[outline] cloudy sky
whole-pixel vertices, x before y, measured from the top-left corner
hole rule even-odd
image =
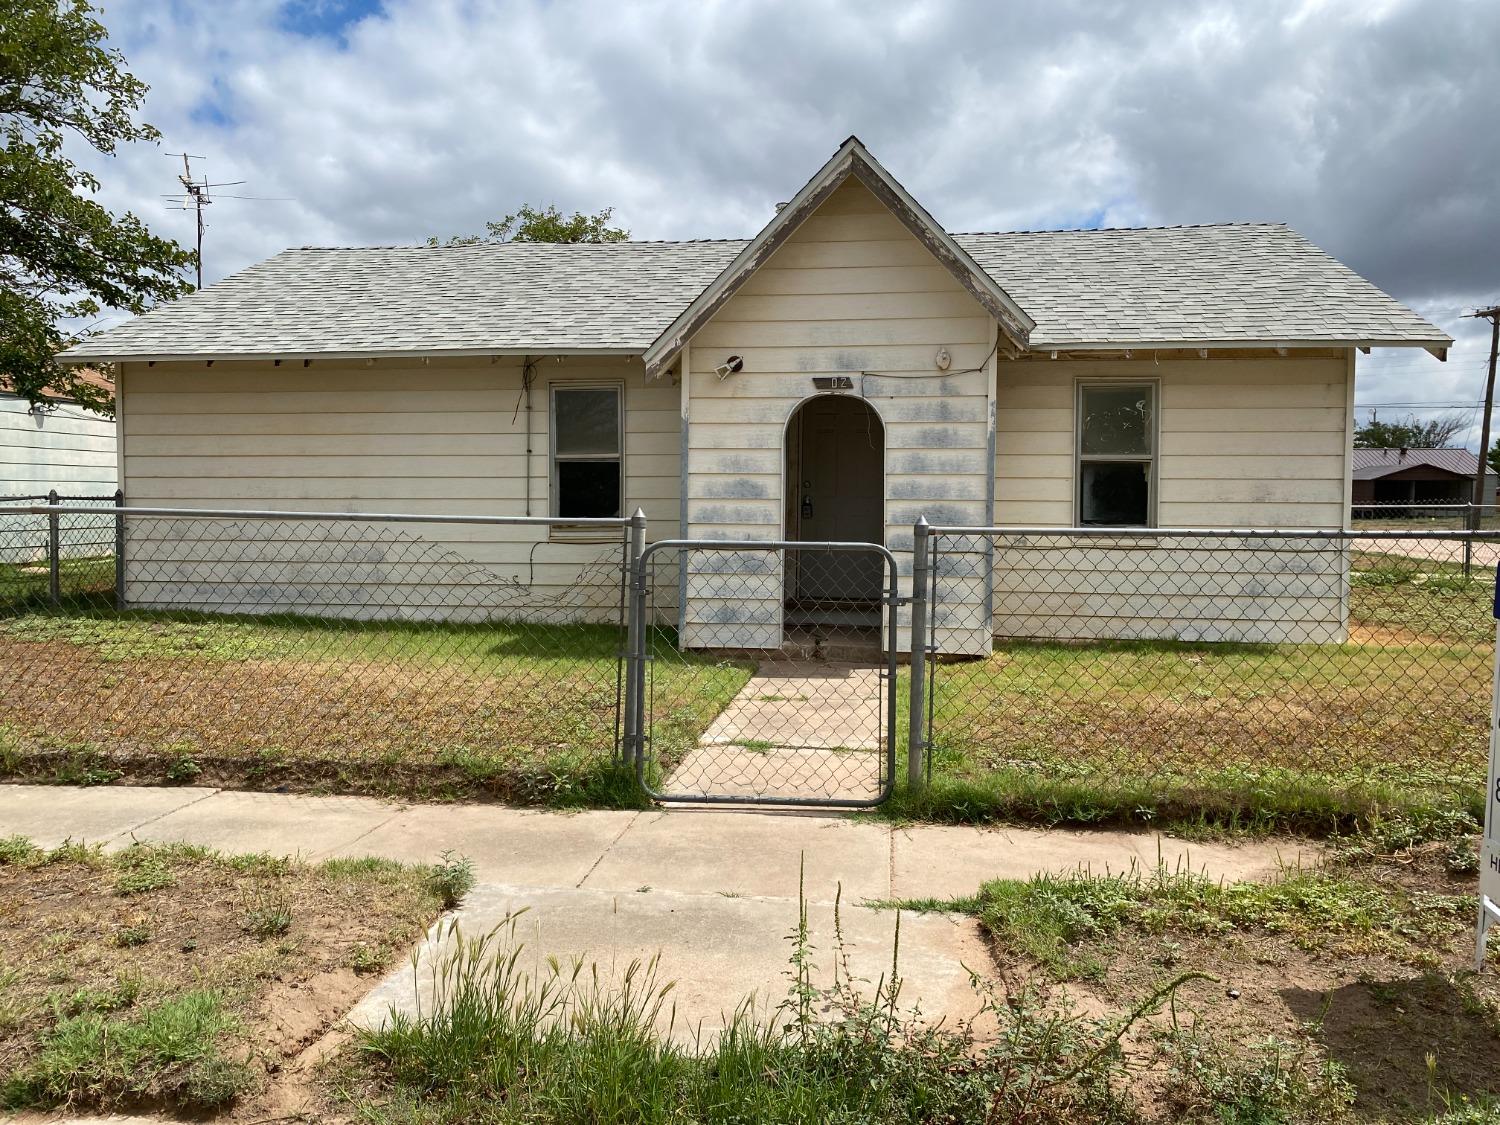
[[[1010,0],[596,0],[577,3],[431,0],[108,0],[103,19],[134,73],[152,86],[144,115],[163,132],[161,147],[138,146],[101,166],[105,203],[146,216],[159,233],[190,240],[192,215],[166,207],[178,167],[165,153],[189,151],[214,182],[246,181],[210,208],[205,260],[210,281],[291,245],[399,243],[469,231],[527,201],[591,211],[608,205],[637,238],[749,237],[852,132],[950,229],[957,231],[1277,219],[1292,225],[1459,339],[1447,365],[1420,352],[1392,351],[1361,360],[1360,402],[1474,404],[1482,395],[1488,326],[1460,314],[1500,298],[1500,137],[1492,123],[1500,98],[1500,27],[1493,0]]]

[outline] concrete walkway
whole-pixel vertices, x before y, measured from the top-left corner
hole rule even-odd
[[[868,802],[880,797],[886,714],[881,670],[877,666],[839,662],[794,660],[765,662],[728,704],[665,781],[663,795],[716,795],[742,798],[807,797]]]
[[[120,849],[135,841],[186,841],[233,853],[264,852],[310,858],[370,855],[428,863],[447,850],[471,858],[479,885],[458,914],[465,933],[482,934],[516,911],[525,910],[517,929],[532,957],[585,957],[610,972],[659,954],[662,979],[674,980],[678,1035],[701,1024],[710,1029],[750,994],[768,1006],[785,996],[789,933],[798,925],[799,876],[820,965],[832,969],[834,900],[841,895],[845,947],[855,974],[875,981],[889,966],[896,912],[859,906],[863,900],[969,895],[988,879],[1089,868],[1097,872],[1162,861],[1231,881],[1269,877],[1285,865],[1318,861],[1304,846],[1274,843],[1192,844],[1150,833],[891,826],[837,816],[721,810],[556,813],[476,805],[400,805],[366,798],[293,796],[196,788],[0,786],[0,836],[23,835],[46,847],[71,839]],[[931,913],[902,918],[900,943],[905,1002],[919,1002],[927,1014],[969,1014],[967,969],[984,969],[988,955],[973,919]],[[392,1003],[407,1004],[441,944],[433,934],[416,977],[405,967],[356,1009],[357,1022],[376,1022]]]

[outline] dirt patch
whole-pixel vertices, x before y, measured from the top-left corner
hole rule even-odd
[[[1441,638],[1427,636],[1405,629],[1362,623],[1351,623],[1349,627],[1349,642],[1354,645],[1371,646],[1402,646],[1442,644]]]
[[[87,1033],[89,1021],[103,1021],[105,1042],[152,1018],[151,1014],[191,993],[207,996],[223,1016],[206,1045],[240,1081],[229,1119],[252,1119],[288,1099],[285,1082],[382,971],[401,958],[439,910],[425,870],[385,862],[345,861],[314,865],[263,857],[225,858],[184,846],[134,847],[116,856],[73,847],[42,855],[10,841],[0,868],[0,924],[7,934],[0,952],[0,978],[5,981],[0,1026],[0,1082],[17,1079],[39,1091],[41,1075],[53,1082],[39,1100],[109,1109],[192,1107],[193,1080],[180,1059],[169,1060],[150,1081],[109,1074],[107,1067],[67,1069],[56,1048],[65,1035]]]
[[[1175,1075],[1161,1046],[1173,1026],[1209,1031],[1241,1062],[1259,1057],[1269,1036],[1282,1041],[1294,1059],[1302,1051],[1310,1069],[1333,1062],[1353,1086],[1356,1121],[1408,1121],[1443,1111],[1445,1098],[1500,1096],[1500,949],[1491,953],[1494,969],[1474,976],[1471,915],[1439,908],[1445,923],[1424,927],[1423,945],[1406,957],[1394,957],[1358,935],[1329,932],[1313,939],[1244,926],[1210,934],[1132,926],[1080,945],[1099,965],[1088,979],[1046,985],[1050,1002],[1089,1017],[1117,1017],[1157,986],[1186,972],[1203,972],[1215,979],[1185,984],[1173,1005],[1137,1028],[1126,1041],[1138,1094],[1167,1121],[1181,1112],[1180,1068]],[[1398,857],[1359,863],[1357,877],[1375,886],[1397,887],[1418,896],[1472,895],[1473,877],[1453,877],[1441,863],[1445,845],[1427,845]],[[1011,988],[1044,980],[1044,974],[996,940],[993,946],[1000,974]]]

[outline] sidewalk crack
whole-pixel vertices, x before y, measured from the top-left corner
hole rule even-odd
[[[620,831],[601,851],[589,868],[575,885],[575,889],[581,889],[586,881],[590,877],[605,858],[643,814],[640,812],[633,814]]]
[[[341,849],[351,848],[360,841],[393,822],[406,810],[401,806],[392,810],[389,816],[344,843],[337,844],[323,851],[311,853],[308,859],[315,860],[321,860],[332,855],[332,853]]]
[[[896,830],[894,826],[887,826],[888,848],[887,897],[893,899],[895,895],[895,888],[897,883],[896,874]]]
[[[110,843],[128,836],[133,840],[136,832],[168,816],[180,811],[194,806],[223,792],[221,788],[213,788],[201,796],[167,810],[158,813],[132,825],[111,837],[105,842]]]

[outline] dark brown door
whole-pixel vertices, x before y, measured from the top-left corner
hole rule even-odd
[[[801,409],[795,488],[795,538],[808,541],[883,542],[884,520],[883,428],[873,409],[857,398],[827,394],[810,400]],[[808,555],[799,562],[796,598],[819,601],[877,600],[880,596],[881,569],[878,557],[867,553]]]

